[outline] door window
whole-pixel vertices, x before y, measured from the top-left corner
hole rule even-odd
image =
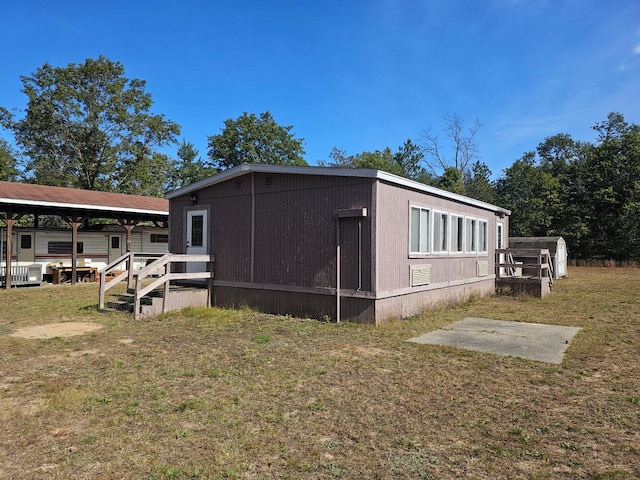
[[[190,245],[193,247],[202,247],[204,242],[203,243],[204,235],[204,219],[203,215],[193,215],[191,218],[191,234]]]

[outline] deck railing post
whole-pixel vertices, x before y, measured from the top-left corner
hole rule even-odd
[[[214,275],[215,255],[211,255],[209,265],[209,277],[207,281],[207,307],[211,307],[212,305],[213,285]]]
[[[98,309],[100,310],[104,309],[105,293],[106,273],[107,272],[104,271],[100,272],[99,297],[99,302]]]
[[[132,288],[133,284],[133,266],[134,256],[133,252],[129,252],[128,258],[127,258],[126,262],[128,274],[127,287],[128,289]]]

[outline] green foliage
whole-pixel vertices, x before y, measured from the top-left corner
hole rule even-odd
[[[500,205],[512,211],[509,232],[510,236],[547,236],[552,220],[552,212],[557,209],[558,190],[559,186],[556,177],[535,166],[535,152],[529,152],[511,166],[505,170],[505,176],[499,179],[496,186],[498,196],[500,200]]]
[[[101,56],[97,59],[88,59],[82,64],[70,64],[66,67],[54,67],[46,63],[30,77],[22,77],[23,92],[29,97],[24,117],[17,120],[6,109],[2,109],[0,117],[3,126],[13,132],[15,140],[28,160],[24,166],[27,173],[35,183],[97,190],[160,195],[163,191],[161,179],[168,178],[170,164],[167,156],[158,154],[154,149],[173,143],[180,130],[178,125],[162,116],[150,113],[152,102],[151,95],[145,92],[145,81],[124,78],[124,66]]]
[[[17,168],[16,154],[6,140],[0,138],[0,180],[14,180],[18,173]]]
[[[611,259],[619,261],[637,261],[640,257],[640,133],[640,126],[628,124],[620,113],[609,113],[607,120],[593,126],[599,135],[596,144],[576,143],[568,134],[559,134],[545,139],[534,152],[529,152],[507,169],[496,185],[500,205],[511,210],[510,236],[563,236],[567,242],[570,254],[577,259]]]
[[[304,140],[300,138],[295,138],[291,132],[293,126],[282,126],[277,123],[270,112],[266,111],[259,115],[244,113],[236,119],[227,119],[221,133],[217,135],[208,136],[208,154],[211,165],[219,170],[225,170],[245,163],[302,166],[308,165],[302,156],[305,152],[303,146]]]
[[[454,167],[445,167],[442,175],[439,179],[437,184],[438,188],[454,193],[460,194],[464,194],[464,185],[462,181],[462,173],[458,168]]]
[[[464,173],[462,180],[464,188],[464,194],[472,198],[493,204],[497,202],[495,189],[494,185],[490,178],[492,172],[491,171],[486,164],[478,160],[471,166],[471,170]]]
[[[195,147],[193,143],[183,140],[179,147],[177,152],[178,160],[174,164],[172,177],[171,178],[170,189],[176,189],[191,184],[215,174],[216,170],[212,166],[207,166],[203,160],[199,156],[199,152]]]
[[[421,165],[423,155],[421,148],[408,139],[395,153],[388,147],[381,151],[365,152],[353,155],[349,155],[344,151],[334,147],[329,155],[331,162],[320,162],[320,166],[325,166],[341,168],[365,168],[376,169],[415,180],[424,183],[433,183],[433,179],[424,169]]]
[[[589,211],[590,227],[585,246],[591,253],[591,258],[610,258],[618,260],[640,260],[640,215],[640,139],[640,125],[629,125],[620,113],[610,113],[606,121],[598,124],[593,128],[599,133],[598,144],[589,150],[583,171],[583,182],[590,198],[590,207]]]

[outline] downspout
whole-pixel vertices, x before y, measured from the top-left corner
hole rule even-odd
[[[341,292],[340,294],[341,262],[341,254],[340,231],[340,211],[336,216],[336,322],[340,324],[341,318],[340,305],[341,303],[340,298]]]
[[[256,212],[255,184],[255,173],[251,173],[251,220],[250,243],[250,281],[252,284],[255,280],[255,234]]]
[[[356,291],[360,291],[362,287],[362,221],[363,220],[359,219],[358,224],[358,287]]]

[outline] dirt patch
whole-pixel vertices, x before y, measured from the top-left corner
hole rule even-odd
[[[103,328],[101,325],[85,322],[61,322],[59,323],[54,323],[21,328],[10,334],[10,336],[31,339],[45,339],[57,337],[70,337],[85,334]]]

